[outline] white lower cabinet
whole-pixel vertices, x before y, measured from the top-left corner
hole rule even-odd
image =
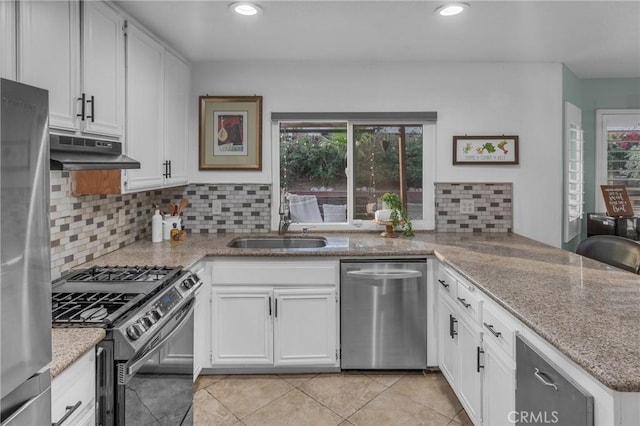
[[[322,365],[331,366],[337,364],[336,315],[336,288],[262,288],[258,287],[236,288],[219,287],[213,286],[211,312],[212,312],[211,337],[212,366],[299,366]]]
[[[59,375],[53,379],[51,386],[51,404],[52,412],[51,417],[54,424],[61,423],[65,425],[79,425],[84,426],[95,425],[95,382],[96,360],[95,351],[93,347]]]
[[[451,383],[457,383],[458,357],[457,330],[457,314],[454,306],[440,295],[438,306],[438,337],[439,359],[439,365],[442,372],[446,379]]]
[[[486,425],[501,425],[512,424],[509,420],[509,414],[515,410],[515,361],[507,356],[496,344],[486,340],[483,343],[483,366],[483,383],[482,401],[483,423]]]
[[[295,369],[299,371],[309,368],[339,368],[338,345],[339,339],[338,312],[339,261],[282,260],[277,262],[271,259],[237,260],[211,262],[210,347],[210,369]]]
[[[508,416],[515,408],[515,364],[513,345],[515,333],[518,328],[500,308],[489,300],[464,278],[439,265],[438,278],[438,303],[437,301],[439,367],[459,399],[470,419],[476,425],[510,425]]]
[[[322,365],[335,365],[337,361],[336,321],[337,297],[335,288],[315,288],[313,289],[274,289],[274,297],[276,309],[274,317],[274,362],[275,366]]]
[[[458,323],[458,395],[470,419],[476,424],[482,423],[481,408],[482,387],[481,362],[481,333],[478,325],[466,320],[462,317]]]
[[[212,365],[273,365],[272,337],[273,333],[272,311],[273,313],[272,290],[268,288],[226,288],[212,287],[212,310],[211,337]]]
[[[210,286],[208,282],[204,282],[202,287],[197,290],[195,294],[196,300],[194,310],[193,354],[194,354],[193,362],[194,374],[194,381],[197,379],[203,367],[208,364],[206,355],[208,352],[207,347],[208,337],[208,325],[210,322],[208,316],[209,311],[208,307]],[[202,278],[202,274],[198,275]]]

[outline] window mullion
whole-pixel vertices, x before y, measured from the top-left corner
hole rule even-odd
[[[354,161],[354,144],[353,125],[351,122],[347,122],[347,167],[345,171],[347,179],[347,223],[351,224],[354,220],[355,202]]]

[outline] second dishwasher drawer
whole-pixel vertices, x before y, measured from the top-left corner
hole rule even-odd
[[[538,421],[534,421],[530,418],[521,417],[517,424],[522,425],[553,423],[561,425],[594,426],[594,404],[593,397],[571,379],[564,376],[560,370],[542,355],[519,334],[516,339],[516,413],[525,413],[531,416],[537,416]]]

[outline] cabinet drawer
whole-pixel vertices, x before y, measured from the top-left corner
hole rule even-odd
[[[509,357],[513,359],[514,347],[514,338],[516,329],[516,325],[507,318],[506,314],[502,313],[498,307],[485,303],[483,307],[482,318],[482,330],[487,339],[496,343]]]
[[[438,291],[442,294],[449,296],[454,301],[456,296],[457,281],[452,275],[448,273],[446,269],[440,265],[438,269],[438,274],[436,279],[437,283]]]
[[[95,399],[95,349],[93,348],[77,360],[52,381],[51,387],[52,393],[52,422],[59,422],[65,415],[67,411],[71,411],[74,406],[78,405],[63,423],[63,425],[77,424],[80,419],[86,417],[89,411],[94,411]]]
[[[459,311],[467,315],[471,319],[476,322],[479,322],[481,318],[481,309],[482,297],[477,289],[472,285],[459,281],[457,287],[455,298]]]
[[[212,281],[214,285],[274,285],[281,286],[294,285],[298,286],[307,284],[312,285],[327,285],[336,286],[339,280],[339,262],[329,261],[275,261],[269,260],[214,262],[212,266]]]

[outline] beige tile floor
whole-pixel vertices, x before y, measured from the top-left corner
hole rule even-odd
[[[365,426],[471,425],[470,420],[443,376],[436,372],[384,372],[350,371],[334,374],[251,375],[217,375],[201,376],[196,383],[194,397],[194,426],[242,425],[251,426],[301,426],[314,425]]]

